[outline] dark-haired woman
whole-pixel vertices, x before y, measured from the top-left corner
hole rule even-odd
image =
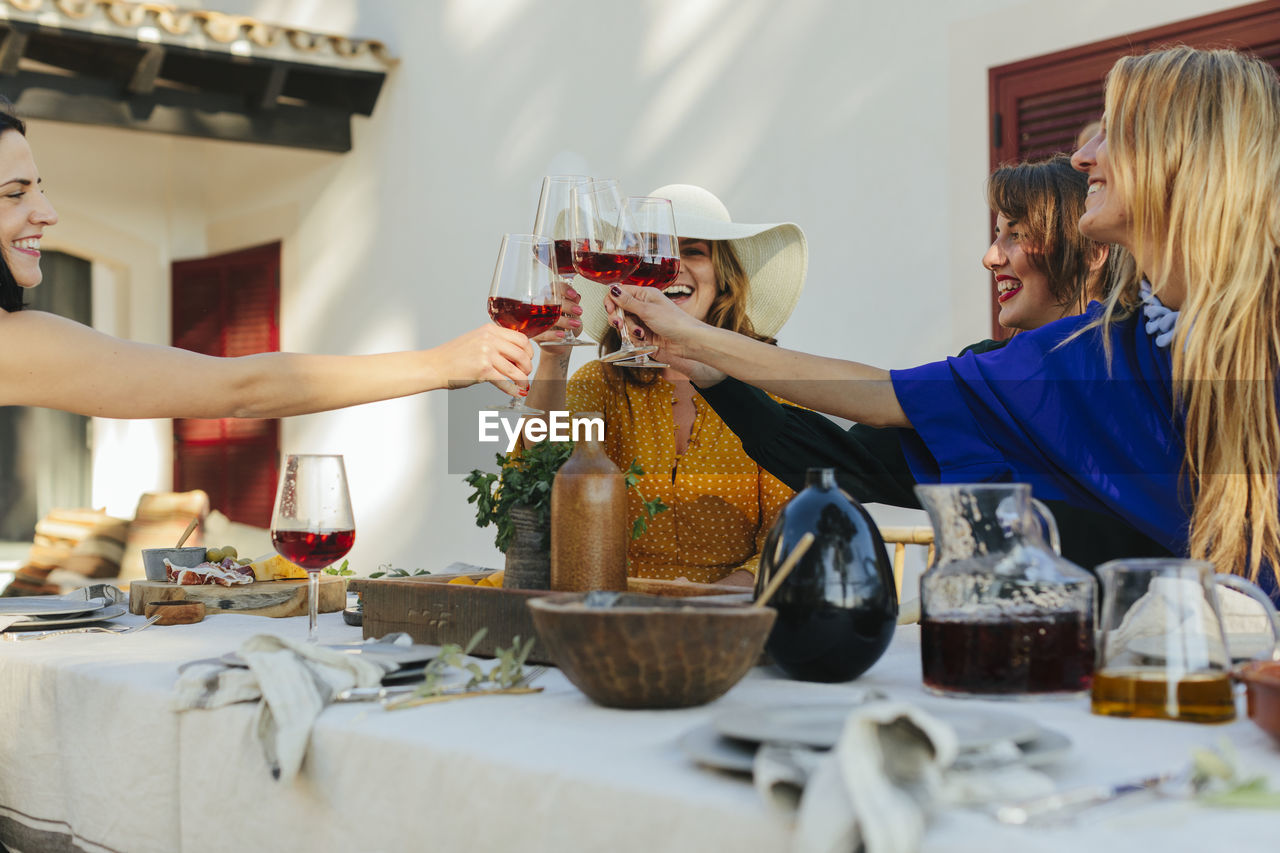
[[[125,341],[49,313],[23,310],[23,290],[41,284],[40,245],[45,229],[57,223],[57,214],[43,192],[23,122],[0,109],[0,309],[0,405],[37,406],[108,418],[272,418],[323,411],[487,380],[511,394],[518,393],[532,368],[532,349],[525,337],[490,323],[431,350],[362,356],[329,356],[271,353],[224,359],[179,349]]]
[[[1080,314],[1090,301],[1105,298],[1104,288],[1117,253],[1083,236],[1075,224],[1083,212],[1088,182],[1064,154],[1045,161],[1001,167],[988,179],[988,203],[996,216],[996,237],[981,262],[993,273],[1001,325],[1016,332],[1038,328],[1063,317]],[[855,425],[846,431],[819,413],[779,403],[762,390],[730,377],[699,391],[742,441],[747,454],[792,488],[800,488],[809,467],[834,467],[842,487],[862,501],[919,508],[913,489],[915,481],[901,447],[898,429]],[[1163,556],[1170,552],[1117,518],[1056,501],[1048,502],[1060,526],[1064,555],[1087,568],[1120,556]],[[990,351],[1003,347],[1007,341],[984,340],[965,348],[961,353]]]

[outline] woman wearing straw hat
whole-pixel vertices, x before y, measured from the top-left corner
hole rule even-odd
[[[529,401],[535,408],[603,412],[606,421],[605,440],[607,455],[624,470],[636,459],[646,472],[638,487],[648,500],[659,496],[670,510],[653,518],[646,533],[631,543],[628,556],[632,576],[670,579],[683,577],[696,582],[752,584],[761,544],[777,511],[794,493],[747,456],[739,440],[693,389],[687,377],[673,369],[624,369],[593,362],[582,367],[565,383],[569,360],[568,350],[546,347],[535,374]],[[801,228],[791,223],[751,225],[733,222],[727,209],[710,191],[691,185],[668,185],[649,194],[671,199],[681,251],[681,273],[663,293],[692,318],[770,344],[792,311],[804,286],[808,248]],[[618,335],[601,307],[605,288],[578,277],[573,284],[582,297],[584,332],[602,342],[601,353],[618,349]],[[640,516],[639,497],[629,491],[632,517]]]

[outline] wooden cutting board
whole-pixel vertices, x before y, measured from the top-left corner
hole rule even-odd
[[[148,603],[159,601],[199,601],[205,604],[207,616],[222,612],[232,612],[271,617],[305,616],[308,612],[306,580],[290,580],[259,582],[241,586],[225,587],[214,585],[182,585],[166,582],[137,580],[130,583],[129,598],[130,612],[139,615],[143,614]],[[319,580],[319,613],[340,611],[346,607],[346,578],[322,574]]]
[[[537,636],[526,602],[533,597],[554,594],[548,590],[524,590],[449,584],[449,580],[464,575],[475,581],[485,577],[490,571],[483,570],[403,578],[352,578],[351,589],[361,595],[363,606],[363,634],[365,638],[382,637],[389,633],[403,631],[409,633],[416,643],[435,645],[450,643],[466,645],[480,628],[487,630],[473,652],[478,656],[492,656],[498,648],[509,648],[517,635],[524,639]],[[724,597],[728,600],[749,600],[750,591],[742,588],[649,579],[628,578],[628,591],[675,597],[705,596]],[[528,660],[539,663],[555,663],[542,643],[537,640]]]

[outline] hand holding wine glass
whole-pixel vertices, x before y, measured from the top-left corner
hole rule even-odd
[[[508,234],[503,237],[489,293],[488,304],[489,315],[498,325],[533,338],[551,329],[561,317],[561,281],[556,269],[553,242],[547,238],[529,234]],[[542,410],[525,406],[513,397],[501,411],[525,414],[543,414]]]
[[[355,528],[342,455],[291,454],[286,457],[279,483],[271,527],[272,540],[277,553],[306,570],[308,574],[309,626],[307,642],[318,642],[317,618],[320,571],[348,553],[354,543]]]
[[[676,235],[672,205],[669,199],[649,197],[627,197],[623,207],[636,232],[640,247],[640,261],[636,268],[622,279],[622,283],[663,290],[679,276],[681,265],[678,239]],[[638,358],[622,360],[605,357],[618,367],[666,367],[670,365],[649,358],[649,353],[640,353]]]
[[[544,177],[533,232],[554,242],[556,270],[562,279],[564,292],[568,290],[568,285],[576,272],[573,261],[572,242],[574,236],[572,218],[573,196],[577,189],[585,187],[591,182],[589,177],[577,175],[554,175]],[[543,347],[591,346],[592,342],[577,337],[572,326],[566,325],[563,339],[538,341]],[[566,303],[563,307],[562,316],[572,313],[570,305]]]

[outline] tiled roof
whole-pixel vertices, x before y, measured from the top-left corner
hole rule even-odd
[[[208,10],[188,9],[168,4],[125,0],[0,0],[0,22],[6,20],[118,38],[283,61],[384,72],[396,62],[382,42],[313,32],[264,22],[254,18]]]

